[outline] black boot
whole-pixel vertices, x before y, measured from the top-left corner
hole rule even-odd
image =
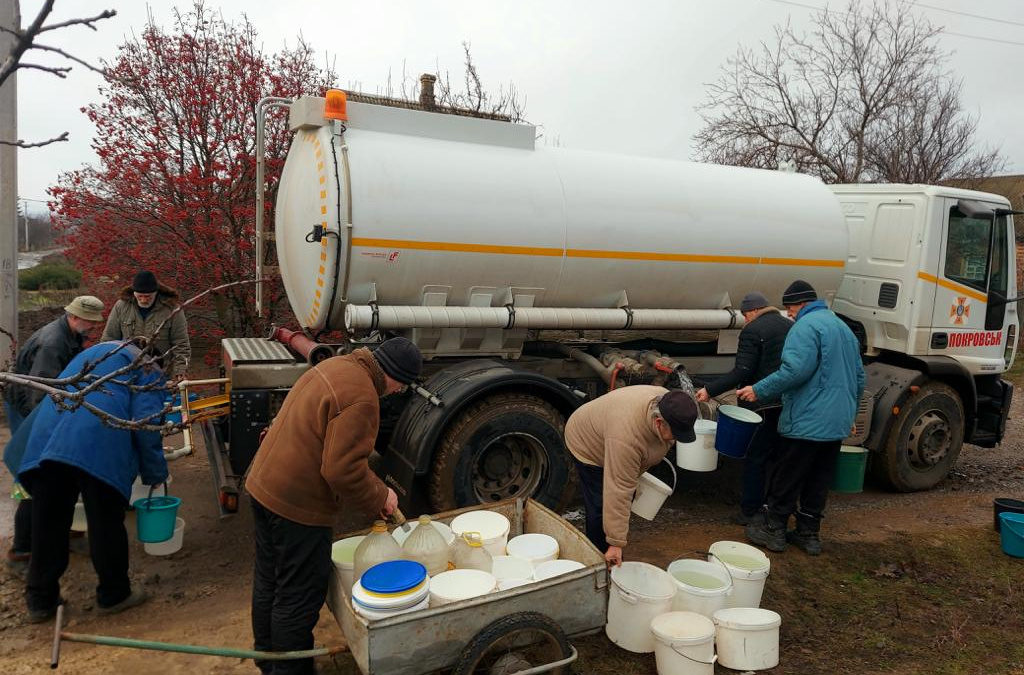
[[[782,552],[786,550],[786,535],[785,524],[776,523],[767,515],[746,526],[745,532],[747,539],[753,543],[775,552]]]
[[[817,556],[821,554],[822,548],[819,532],[820,528],[820,519],[798,512],[796,516],[796,529],[786,532],[785,537],[787,541],[811,556]]]

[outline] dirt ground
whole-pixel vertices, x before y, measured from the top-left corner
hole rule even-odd
[[[797,550],[771,555],[772,568],[762,605],[782,614],[781,663],[772,674],[862,673],[923,674],[997,673],[1024,675],[1024,562],[1004,555],[992,526],[992,500],[996,497],[1024,498],[1024,404],[1018,396],[1007,442],[992,451],[967,445],[951,478],[929,493],[893,494],[869,485],[861,495],[833,495],[823,532],[826,548],[821,558],[809,558]],[[187,523],[183,551],[168,557],[147,556],[137,541],[132,548],[133,578],[153,596],[149,602],[115,617],[97,617],[93,604],[95,578],[86,555],[74,552],[62,591],[71,603],[67,631],[242,648],[250,646],[249,609],[252,550],[251,520],[247,505],[235,518],[219,521],[205,455],[201,452],[172,463],[173,493],[183,498],[182,514]],[[736,509],[738,466],[732,463],[711,474],[680,473],[680,485],[653,524],[635,520],[627,558],[663,566],[677,558],[693,557],[719,539],[743,540],[742,529],[728,521]],[[256,673],[252,662],[65,643],[59,669],[71,673]],[[30,625],[24,621],[23,582],[6,570],[0,570],[0,654],[6,674],[41,673],[48,665],[54,624]],[[655,674],[654,656],[629,654],[612,645],[602,634],[576,640],[581,655],[575,673]],[[10,476],[0,477],[0,534],[5,551],[11,530]],[[325,607],[315,636],[319,645],[340,645],[345,639]],[[349,659],[319,663],[323,673],[355,673]],[[341,525],[339,531],[365,526],[356,522]],[[181,435],[168,439],[168,445],[181,445]],[[129,533],[134,531],[134,515],[128,514]]]

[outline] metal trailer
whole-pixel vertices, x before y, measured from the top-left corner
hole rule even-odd
[[[330,581],[328,604],[347,639],[351,655],[363,675],[424,675],[451,668],[453,675],[496,672],[515,673],[567,672],[577,653],[566,639],[598,632],[606,625],[609,577],[603,556],[578,530],[537,501],[518,499],[491,503],[484,508],[508,516],[511,524],[509,538],[524,533],[545,533],[559,540],[560,557],[581,561],[586,567],[554,578],[434,608],[371,621],[354,612],[336,569]],[[459,514],[478,509],[474,507],[436,514],[433,519],[448,523]],[[544,663],[535,663],[538,640],[547,655]]]

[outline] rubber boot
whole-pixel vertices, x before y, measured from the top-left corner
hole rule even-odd
[[[777,523],[767,513],[761,518],[746,526],[745,533],[748,540],[753,543],[775,552],[782,552],[787,549],[785,523]]]
[[[796,529],[786,532],[785,540],[811,556],[817,556],[821,554],[822,548],[819,532],[820,528],[820,519],[798,512],[796,516]]]

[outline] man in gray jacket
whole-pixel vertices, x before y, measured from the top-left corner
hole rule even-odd
[[[112,308],[101,341],[129,340],[141,336],[150,341],[155,352],[163,358],[162,366],[168,379],[180,380],[185,376],[191,352],[186,318],[183,311],[175,311],[180,303],[178,292],[158,283],[156,276],[150,271],[140,271],[134,276],[131,286],[124,288],[120,298]]]
[[[65,307],[65,314],[44,326],[31,335],[18,353],[14,373],[20,375],[47,378],[56,378],[77,354],[83,350],[85,338],[103,323],[104,302],[93,296],[78,296]],[[21,385],[9,384],[4,393],[4,402],[12,437],[26,418],[45,396],[41,390]],[[31,543],[31,501],[23,498],[16,509],[12,545],[7,554],[8,564],[16,568],[24,566],[30,557]]]

